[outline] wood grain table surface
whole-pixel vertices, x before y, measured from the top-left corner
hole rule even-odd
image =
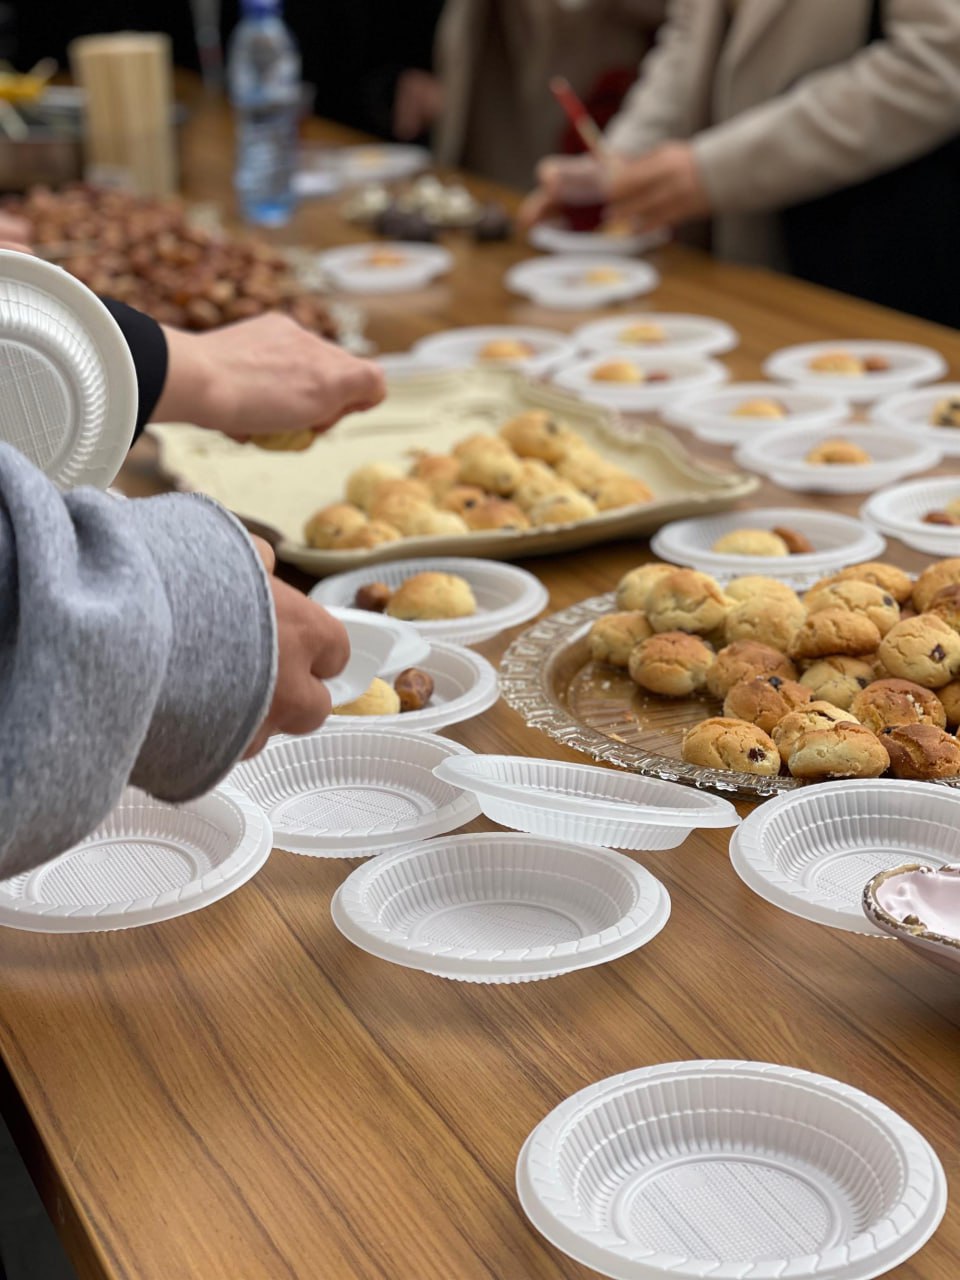
[[[620,961],[551,981],[498,988],[445,981],[378,961],[349,945],[330,923],[329,897],[356,863],[274,853],[254,882],[207,910],[151,928],[101,935],[49,937],[0,930],[0,1041],[3,1106],[81,1280],[585,1280],[592,1273],[549,1246],[526,1222],[513,1191],[516,1156],[529,1130],[560,1100],[594,1080],[641,1065],[710,1057],[760,1060],[819,1071],[858,1086],[895,1108],[933,1143],[956,1193],[935,1240],[892,1274],[902,1280],[955,1280],[960,1273],[960,1025],[960,985],[893,943],[836,932],[782,913],[748,892],[728,865],[726,832],[705,832],[673,851],[638,857],[669,888],[674,908],[668,926],[651,944]],[[763,272],[718,265],[690,250],[671,248],[655,258],[665,277],[650,305],[723,317],[741,332],[741,344],[727,359],[735,378],[756,377],[765,354],[786,343],[827,337],[907,339],[939,347],[960,376],[960,336]],[[573,328],[586,317],[543,313],[504,292],[502,270],[528,252],[521,244],[474,246],[466,236],[450,236],[456,264],[449,277],[421,294],[364,301],[370,335],[386,350],[401,350],[423,333],[465,323],[519,322]],[[529,562],[558,609],[612,587],[623,571],[650,556],[645,542]],[[226,112],[213,105],[198,108],[186,138],[185,189],[193,197],[229,203],[230,136]],[[502,704],[450,734],[476,751],[569,756]],[[306,204],[279,241],[325,247],[357,237],[329,202]],[[134,495],[159,490],[149,441],[135,449],[121,482]],[[806,501],[764,485],[753,503]],[[893,545],[889,558],[915,569],[924,559]],[[861,499],[817,500],[831,509],[854,511]],[[515,632],[481,647],[495,661]],[[314,125],[316,137],[338,140],[343,132]],[[703,456],[727,457],[684,437]]]

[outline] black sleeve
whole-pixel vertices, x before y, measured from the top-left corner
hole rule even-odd
[[[168,353],[166,339],[159,324],[146,315],[123,303],[104,297],[104,303],[122,330],[135,364],[138,384],[139,399],[134,441],[138,438],[153,413],[164,387],[168,366]]]

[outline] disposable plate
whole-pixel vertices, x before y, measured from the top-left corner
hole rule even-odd
[[[325,681],[332,703],[337,705],[351,701],[360,696],[384,667],[397,643],[397,638],[394,632],[363,615],[361,611],[350,611],[360,616],[341,617],[350,639],[350,654],[346,667],[339,675]]]
[[[36,869],[0,883],[0,925],[36,932],[63,933],[115,930],[157,923],[207,906],[228,895],[252,877],[268,858],[272,847],[271,826],[259,808],[231,785],[222,785],[200,799],[176,807],[159,801],[134,788],[127,789],[117,807],[94,833],[74,847]]]
[[[465,747],[431,735],[363,726],[359,728],[324,728],[306,737],[278,736],[256,757],[235,767],[230,780],[266,812],[272,822],[276,846],[293,853],[329,857],[363,857],[450,831],[479,815],[477,800],[435,779],[432,769],[450,754],[468,754]]]
[[[331,913],[337,926],[355,945],[385,960],[445,977],[476,982],[516,982],[544,978],[603,963],[638,949],[664,928],[671,907],[666,889],[640,865],[613,851],[512,833],[461,836],[434,841],[381,857],[350,875],[334,896]]]
[[[662,233],[621,233],[601,230],[577,231],[559,222],[542,222],[531,228],[528,238],[531,245],[544,252],[559,254],[597,254],[602,256],[642,254],[664,243],[668,237]]]
[[[939,352],[916,344],[897,342],[862,340],[850,341],[838,340],[795,345],[773,353],[764,364],[764,373],[769,377],[808,388],[826,391],[858,403],[869,403],[941,377],[946,371],[946,362]],[[890,367],[887,371],[845,376],[810,370],[810,361],[820,355],[840,351],[861,358],[882,357],[889,361]]]
[[[895,937],[927,959],[956,974],[960,974],[960,865],[937,867],[909,864],[878,873],[864,888],[862,904],[866,916],[883,932]]]
[[[639,412],[658,408],[693,390],[714,386],[726,380],[729,375],[725,365],[707,358],[693,355],[609,351],[556,367],[551,376],[556,385],[576,393],[589,401],[625,412]],[[610,382],[595,379],[594,371],[611,361],[630,363],[640,372],[643,380],[636,382]],[[664,380],[655,379],[649,375],[667,374]]]
[[[730,858],[738,875],[756,894],[789,913],[832,927],[860,933],[880,934],[879,928],[865,917],[860,904],[865,884],[877,873],[911,861],[937,866],[960,859],[960,792],[937,784],[884,779],[829,782],[777,797],[751,812],[734,834],[730,847]]]
[[[569,335],[559,330],[515,325],[498,326],[469,326],[429,335],[416,343],[412,352],[415,358],[440,368],[463,368],[475,365],[518,369],[532,376],[540,375],[561,361],[574,357],[575,348]],[[483,356],[483,348],[496,341],[514,341],[529,350],[522,356],[493,359]]]
[[[850,405],[846,400],[825,391],[804,390],[768,382],[738,383],[691,393],[671,402],[664,408],[663,415],[666,421],[690,430],[697,436],[712,443],[727,444],[747,443],[767,437],[778,438],[781,432],[792,427],[814,430],[843,422],[850,414]],[[779,418],[740,417],[734,412],[740,404],[757,399],[772,400],[783,406],[787,416]]]
[[[659,273],[648,263],[621,257],[582,254],[532,258],[511,266],[503,278],[507,289],[545,307],[570,310],[594,308],[645,294],[655,289],[660,281]],[[597,278],[600,272],[608,273],[605,279]]]
[[[571,335],[578,347],[587,352],[605,352],[613,349],[654,355],[665,354],[710,355],[728,352],[738,345],[738,332],[725,322],[712,317],[679,313],[649,312],[640,314],[629,314],[592,322],[580,327]],[[630,337],[631,330],[640,325],[655,325],[663,332],[662,338],[645,341]]]
[[[879,487],[937,466],[941,460],[941,451],[933,445],[875,425],[813,430],[794,427],[760,435],[750,442],[742,445],[735,455],[738,465],[763,474],[782,487],[796,491],[819,493],[872,493]],[[824,441],[842,438],[859,445],[870,455],[871,462],[856,464],[819,464],[806,462],[807,455]]]
[[[349,633],[351,627],[361,622],[368,626],[378,626],[391,637],[391,645],[381,665],[370,678],[380,674],[380,670],[397,671],[422,663],[429,654],[430,644],[413,625],[388,616],[354,608],[329,604],[325,604],[326,611],[346,624]]]
[[[441,246],[406,242],[370,242],[339,247],[319,254],[318,263],[336,287],[355,293],[390,293],[419,289],[450,270],[453,260],[449,250]],[[389,254],[396,255],[396,262],[378,266],[377,257]]]
[[[960,499],[960,476],[916,480],[887,488],[873,495],[861,508],[861,517],[869,525],[917,550],[939,557],[950,557],[960,554],[960,526],[945,526],[926,523],[923,518],[930,511],[943,511],[946,506]]]
[[[915,1253],[937,1229],[945,1210],[947,1191],[944,1169],[924,1137],[879,1100],[830,1078],[771,1064],[733,1061],[693,1061],[637,1069],[587,1087],[560,1104],[534,1129],[518,1157],[517,1188],[522,1207],[535,1227],[560,1250],[599,1273],[622,1280],[708,1280],[868,1280],[886,1273]]]
[[[940,383],[907,391],[881,400],[873,406],[872,416],[875,421],[894,430],[904,433],[912,439],[932,445],[940,450],[945,456],[957,456],[960,452],[960,428],[932,425],[931,418],[933,411],[938,402],[944,399],[960,400],[960,383]]]
[[[732,804],[723,799],[676,784],[607,769],[543,759],[490,755],[447,759],[435,768],[436,777],[476,795],[485,815],[500,825],[550,838],[634,850],[656,850],[681,846],[694,829],[735,827],[740,820]]]

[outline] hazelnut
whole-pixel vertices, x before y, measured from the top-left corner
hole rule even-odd
[[[383,582],[373,582],[360,587],[355,594],[354,607],[367,611],[380,613],[384,612],[394,592]]]
[[[889,370],[891,366],[888,358],[880,355],[870,355],[865,357],[862,362],[864,371],[868,373],[885,372]]]
[[[959,522],[946,511],[933,510],[926,513],[922,518],[922,522],[934,525],[939,525],[954,526]]]
[[[434,681],[430,675],[418,668],[409,668],[399,674],[395,679],[394,688],[399,697],[401,712],[416,711],[422,709],[429,703],[434,691]]]
[[[806,554],[814,551],[813,544],[802,534],[792,529],[781,527],[776,527],[771,531],[776,535],[787,545],[789,554]]]

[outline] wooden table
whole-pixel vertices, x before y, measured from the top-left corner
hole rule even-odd
[[[374,960],[347,944],[330,923],[329,897],[355,863],[276,854],[251,884],[200,914],[128,933],[53,938],[0,931],[0,1048],[5,1066],[4,1106],[80,1276],[87,1280],[571,1280],[593,1274],[550,1247],[527,1225],[513,1190],[515,1158],[528,1131],[561,1099],[592,1081],[636,1066],[703,1057],[756,1059],[812,1069],[857,1085],[894,1107],[931,1139],[959,1190],[957,1097],[960,1075],[960,992],[955,981],[894,944],[832,931],[782,913],[750,894],[728,866],[725,833],[704,833],[676,851],[640,858],[668,886],[674,905],[669,927],[649,946],[620,961],[557,980],[518,986],[479,987],[431,978]],[[714,264],[692,252],[672,248],[657,259],[666,276],[654,306],[723,316],[743,334],[729,361],[735,377],[756,377],[762,356],[784,343],[830,336],[909,339],[938,346],[960,375],[960,339],[952,333],[764,273]],[[388,350],[403,348],[421,333],[461,323],[541,320],[535,309],[505,294],[502,268],[526,254],[522,245],[473,247],[466,238],[451,238],[457,264],[449,279],[416,298],[370,302],[370,334]],[[644,543],[531,562],[558,609],[613,586],[620,573],[649,555]],[[185,182],[192,196],[226,198],[230,157],[226,116],[212,107],[197,116],[189,135]],[[451,734],[475,750],[564,755],[502,704]],[[894,1273],[901,1280],[956,1280],[960,1255],[960,1199],[929,1246]],[[285,239],[326,246],[352,237],[332,204],[305,206]],[[158,487],[147,444],[125,469],[126,488],[138,494]],[[483,646],[495,660],[512,635]],[[893,551],[892,557],[913,568],[921,558]],[[548,317],[571,327],[583,317]],[[852,511],[855,500],[823,504]]]

